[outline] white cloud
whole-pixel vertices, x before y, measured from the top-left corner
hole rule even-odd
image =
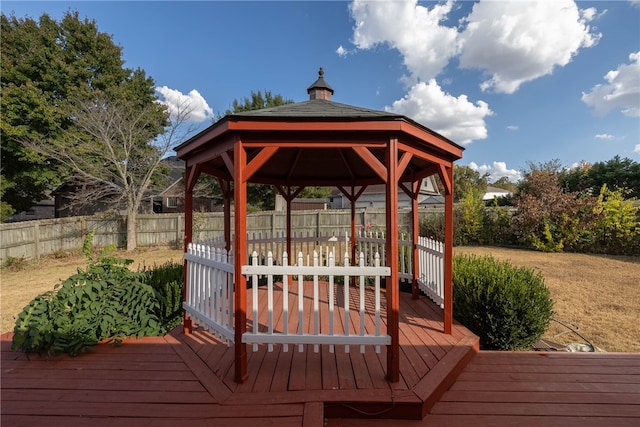
[[[607,83],[594,86],[589,93],[583,93],[581,98],[584,103],[593,108],[596,114],[603,115],[614,109],[619,109],[625,116],[634,117],[640,117],[640,51],[629,55],[630,64],[622,64],[617,69],[609,71],[604,77]]]
[[[508,125],[506,129],[511,131],[515,131],[519,130],[519,126],[513,125]]]
[[[349,53],[349,51],[345,49],[341,44],[336,50],[336,54],[337,52],[338,56],[343,57],[347,56]]]
[[[163,98],[158,101],[167,106],[172,119],[178,115],[188,113],[186,119],[187,122],[199,123],[211,119],[214,115],[213,111],[198,91],[194,89],[186,95],[177,90],[162,86],[155,89]]]
[[[615,138],[613,137],[615,136],[608,134],[604,133],[606,134],[596,134],[595,137],[597,139],[607,140],[611,140]]]
[[[411,74],[413,84],[419,79],[427,81],[437,76],[448,63],[450,59],[457,54],[457,30],[440,24],[452,9],[453,1],[437,4],[430,8],[417,4],[417,0],[393,1],[376,1],[354,0],[350,6],[351,15],[356,22],[352,39],[353,44],[360,49],[370,49],[379,44],[387,44],[391,47],[397,49],[403,56],[405,65]]]
[[[385,110],[405,115],[438,132],[450,139],[460,144],[467,144],[478,139],[483,139],[487,137],[487,130],[484,118],[493,114],[486,102],[479,101],[474,104],[467,99],[466,94],[455,97],[443,91],[433,78],[428,84],[423,82],[418,83],[412,87],[404,98],[396,101],[389,107],[385,107]]]
[[[489,174],[489,181],[494,182],[502,177],[507,177],[511,182],[515,182],[519,181],[522,177],[521,172],[514,169],[508,169],[505,162],[494,161],[492,165],[478,165],[474,162],[470,162],[469,166],[472,170],[477,171],[481,176],[485,174]]]
[[[640,154],[640,144],[639,144],[635,145],[633,152],[634,151],[636,153]]]
[[[587,24],[596,14],[596,10],[592,8],[580,10],[572,0],[556,0],[537,2],[503,1],[481,1],[473,6],[472,12],[465,18],[466,28],[460,35],[461,46],[460,65],[464,68],[474,68],[484,70],[491,77],[480,85],[482,89],[505,93],[513,93],[524,83],[551,73],[555,66],[566,66],[581,48],[596,45],[601,35],[593,32]]]

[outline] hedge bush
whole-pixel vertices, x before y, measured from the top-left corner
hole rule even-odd
[[[473,332],[480,337],[480,345],[482,349],[504,350],[529,349],[542,335],[546,329],[552,316],[553,301],[541,275],[528,268],[515,267],[507,262],[500,262],[490,257],[480,257],[460,255],[454,257],[453,276],[454,317]]]

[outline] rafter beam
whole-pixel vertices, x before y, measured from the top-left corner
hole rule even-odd
[[[245,180],[247,181],[278,151],[278,147],[266,147],[261,150],[258,153],[251,161],[247,162],[245,173],[243,175]]]
[[[387,167],[381,162],[378,159],[368,148],[356,146],[352,148],[371,168],[386,184],[387,180]]]

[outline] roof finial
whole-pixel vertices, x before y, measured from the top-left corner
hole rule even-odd
[[[324,70],[321,66],[318,72],[319,78],[306,90],[310,96],[310,100],[316,99],[331,100],[331,97],[334,91],[328,83],[323,78],[324,74]]]

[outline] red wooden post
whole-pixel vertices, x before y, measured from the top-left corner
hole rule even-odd
[[[193,219],[193,197],[192,186],[190,186],[190,176],[194,170],[194,166],[189,166],[185,168],[185,175],[188,179],[185,179],[185,199],[184,210],[185,214],[184,233],[184,241],[183,250],[186,254],[189,245],[192,241]],[[183,324],[183,333],[188,334],[192,332],[193,325],[191,319],[184,309]],[[183,276],[183,301],[186,301],[187,297],[187,262],[185,259],[183,262],[184,269]]]
[[[286,205],[286,241],[287,253],[290,259],[295,259],[295,254],[291,254],[291,214],[292,198],[290,194],[285,197]],[[290,193],[290,188],[289,191]]]
[[[446,172],[448,184],[445,195],[445,231],[444,254],[444,334],[452,334],[452,303],[453,299],[452,280],[453,258],[453,237],[454,239],[453,229],[453,165],[451,164],[446,167]]]
[[[350,198],[351,206],[351,261],[352,265],[357,265],[358,263],[356,252],[356,202],[357,198],[354,195],[354,189],[352,186],[351,191],[351,196]],[[352,277],[352,284],[355,284],[355,277]]]
[[[231,194],[230,181],[224,179],[220,179],[220,183],[222,191],[223,199],[223,210],[224,230],[225,248],[228,252],[231,247],[231,205],[230,207],[231,199]]]
[[[419,223],[418,197],[422,180],[420,179],[412,183],[412,236],[412,254],[411,252],[412,260],[412,299],[419,299],[420,293],[418,282],[419,268],[418,269],[419,255],[418,251]]]
[[[391,382],[399,382],[399,291],[398,270],[399,266],[398,259],[398,223],[397,219],[398,209],[398,142],[397,138],[390,138],[385,155],[387,171],[386,194],[386,217],[387,233],[386,244],[387,248],[386,255],[387,264],[392,272],[386,281],[387,315],[387,332],[391,338],[391,343],[387,348],[387,379]]]
[[[234,333],[235,381],[242,384],[247,378],[247,345],[242,343],[242,337],[246,330],[246,279],[241,270],[242,264],[246,261],[245,252],[247,247],[246,204],[247,194],[246,190],[247,184],[244,177],[246,164],[246,153],[241,140],[237,139],[235,143],[234,152],[234,222],[235,226],[234,263],[235,291],[234,299],[235,311],[234,325],[235,329]]]

